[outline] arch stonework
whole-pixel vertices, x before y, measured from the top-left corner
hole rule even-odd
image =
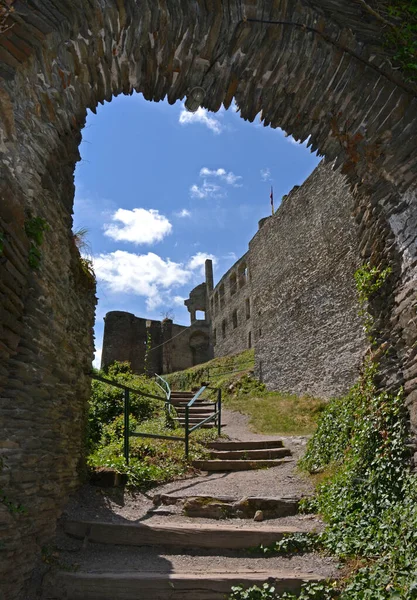
[[[417,251],[416,243],[417,105],[414,87],[392,68],[379,23],[354,0],[266,0],[257,4],[251,0],[53,0],[16,0],[7,30],[0,35],[0,231],[1,235],[0,270],[0,418],[1,488],[12,503],[26,510],[11,513],[0,502],[0,584],[7,599],[27,597],[23,591],[40,548],[53,534],[56,519],[69,493],[77,486],[83,453],[83,432],[93,346],[94,292],[80,265],[72,236],[73,173],[87,111],[121,93],[141,92],[147,100],[182,100],[194,86],[206,90],[202,106],[215,111],[236,101],[242,117],[251,121],[260,113],[265,125],[280,127],[302,141],[310,136],[309,145],[344,169],[354,189],[362,258],[382,267],[390,265],[394,271],[384,289],[371,304],[384,348],[381,385],[390,388],[404,385],[413,427],[417,428],[416,307]],[[31,243],[24,226],[36,216],[50,223],[41,248],[40,269],[29,266]]]

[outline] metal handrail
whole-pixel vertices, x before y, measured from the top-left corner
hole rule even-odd
[[[186,406],[185,413],[185,437],[169,436],[136,432],[129,434],[129,427],[130,403],[130,393],[163,401],[169,408],[173,408],[171,402],[171,390],[169,384],[161,377],[157,375],[167,386],[166,399],[162,397],[147,393],[140,390],[101,376],[91,373],[91,378],[114,387],[124,390],[124,457],[128,466],[129,462],[129,437],[139,437],[159,439],[164,439],[176,441],[183,441],[185,444],[185,456],[188,460],[189,452],[189,437],[192,432],[198,429],[208,422],[216,420],[219,436],[221,433],[221,389],[207,386],[202,386]],[[206,389],[217,390],[217,399],[215,403],[215,412],[198,423],[191,428],[189,426],[189,411],[194,403]],[[156,384],[162,389],[162,385]]]
[[[171,390],[168,381],[167,382],[164,378],[157,374],[155,374],[155,377],[162,381],[165,386],[165,388],[156,381],[155,382],[164,392],[169,400],[170,400],[171,394]]]
[[[198,429],[208,422],[215,420],[216,421],[219,437],[221,434],[221,388],[214,388],[204,385],[199,390],[185,407],[185,456],[188,460],[189,450],[189,437],[192,432]],[[212,416],[207,417],[192,427],[189,427],[189,411],[194,403],[206,389],[217,390],[217,399],[215,403],[215,411]]]
[[[166,397],[165,408],[167,419],[167,425],[170,417],[171,419],[175,418],[176,414],[175,408],[173,406],[171,400],[171,389],[168,382],[164,378],[157,374],[155,374],[155,377],[162,381],[163,386],[155,380],[156,385],[165,393]]]
[[[129,462],[129,426],[130,404],[130,393],[163,401],[166,400],[162,397],[146,393],[140,390],[101,376],[91,373],[91,378],[120,389],[124,390],[124,457],[128,466]]]

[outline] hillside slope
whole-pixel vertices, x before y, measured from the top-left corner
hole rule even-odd
[[[223,404],[226,408],[237,411],[249,416],[251,429],[256,433],[267,434],[296,435],[309,435],[315,430],[318,417],[326,405],[325,401],[307,396],[297,396],[276,391],[267,391],[265,385],[254,377],[254,350],[247,350],[242,353],[214,359],[186,370],[164,376],[173,390],[198,390],[203,383],[207,383],[212,387],[221,388]]]

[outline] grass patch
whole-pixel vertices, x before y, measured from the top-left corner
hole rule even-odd
[[[214,359],[208,362],[183,371],[164,376],[169,382],[173,390],[189,390],[200,387],[202,382],[209,382],[210,386],[222,388],[223,405],[227,408],[249,416],[251,429],[256,433],[264,434],[293,435],[308,435],[315,431],[318,419],[327,404],[325,401],[306,396],[300,397],[294,395],[267,391],[265,385],[254,377],[254,350],[248,350],[238,354]]]
[[[225,406],[230,409],[249,416],[249,425],[254,432],[262,434],[305,435],[312,434],[317,426],[317,421],[327,404],[322,400],[305,396],[301,397],[273,392],[262,392],[255,395],[239,395],[226,397]]]

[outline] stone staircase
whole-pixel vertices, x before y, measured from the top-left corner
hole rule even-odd
[[[266,581],[273,583],[277,592],[290,592],[298,594],[304,583],[319,581],[334,576],[336,566],[331,560],[315,555],[265,555],[253,549],[262,545],[271,545],[286,535],[314,530],[315,525],[311,518],[298,515],[299,497],[256,497],[192,496],[187,493],[194,486],[188,484],[171,493],[155,493],[152,508],[137,521],[128,521],[113,514],[109,520],[68,519],[62,523],[61,544],[64,550],[59,553],[59,563],[44,579],[42,600],[226,600],[233,586],[240,585],[244,587],[260,586]],[[255,441],[218,441],[210,444],[211,458],[206,461],[195,461],[212,470],[230,470],[237,462],[246,468],[276,467],[288,460],[289,452],[280,439]],[[216,469],[210,467],[210,463],[216,463]]]
[[[189,409],[189,425],[195,425],[211,415],[215,412],[215,407],[214,403],[207,399],[203,398],[198,398]],[[181,391],[177,392],[171,392],[171,405],[175,408],[177,415],[176,419],[179,425],[183,427],[185,426],[185,410],[186,406],[194,396],[196,392],[186,392]],[[204,428],[212,428],[217,425],[214,420],[201,426]]]
[[[276,467],[281,465],[291,460],[291,451],[283,446],[282,440],[264,440],[262,441],[249,441],[245,442],[237,441],[219,441],[208,444],[208,448],[211,450],[209,459],[193,461],[193,466],[204,471],[238,471]]]
[[[323,570],[318,557],[308,558],[297,556],[292,558],[279,556],[268,558],[247,550],[260,545],[272,544],[286,534],[303,531],[303,526],[280,525],[277,518],[272,524],[249,521],[246,525],[203,521],[196,518],[194,523],[179,513],[173,522],[168,516],[166,524],[150,513],[145,522],[100,522],[80,520],[67,520],[63,525],[65,534],[72,543],[71,550],[60,556],[61,564],[44,578],[42,600],[225,600],[235,584],[249,587],[267,582],[273,583],[277,592],[292,592],[297,594],[304,583],[322,580],[330,575],[329,565]]]

